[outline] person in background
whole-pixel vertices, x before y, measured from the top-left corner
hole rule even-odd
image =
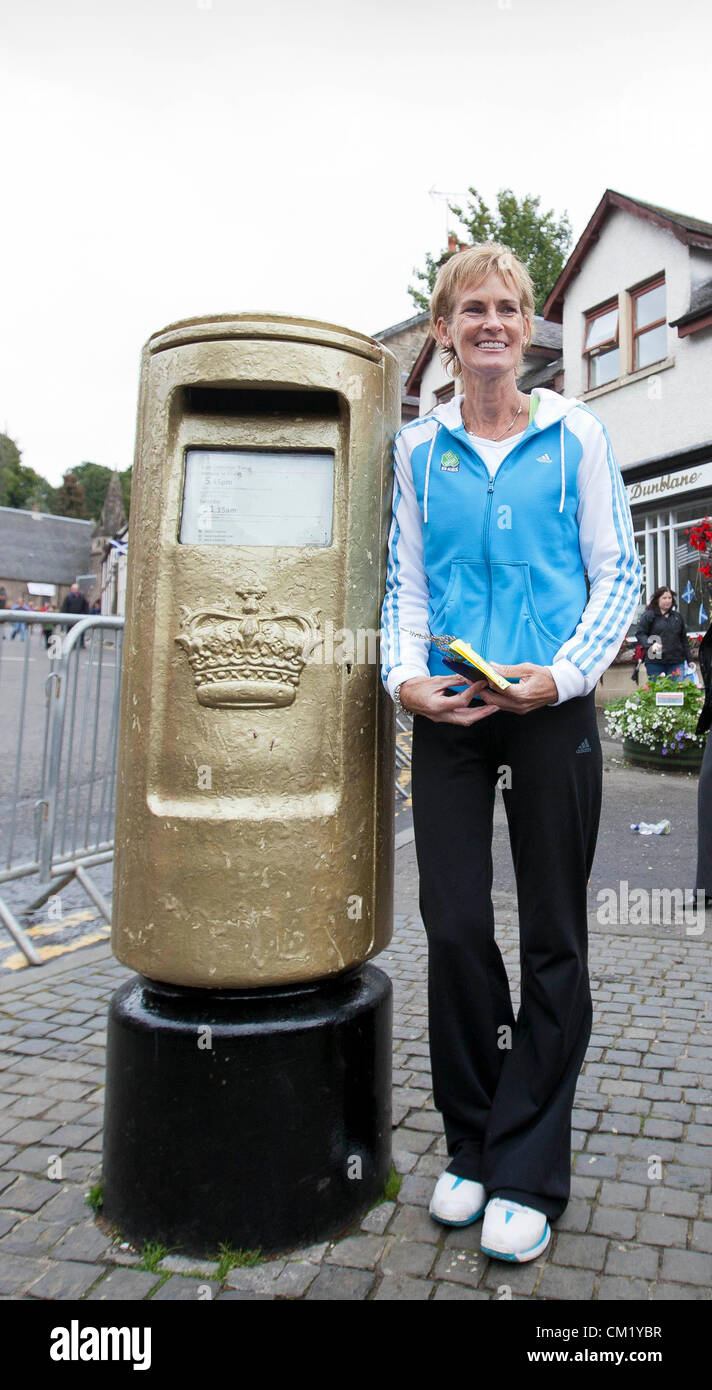
[[[26,635],[29,624],[22,622],[17,622],[12,625],[11,640],[13,640],[18,634],[23,642],[26,640]],[[12,606],[12,611],[30,611],[29,605],[19,601]]]
[[[7,610],[7,593],[4,586],[0,586],[0,610]],[[4,622],[0,627],[0,630],[2,634],[2,640],[5,640],[5,626]]]
[[[48,649],[54,628],[54,625],[43,625],[42,630],[45,648]],[[53,605],[44,604],[41,611],[51,613],[53,613],[57,611]]]
[[[712,905],[712,738],[708,737],[705,747],[698,784],[698,812],[696,888],[705,892],[705,902],[707,906]],[[699,664],[705,691],[705,697],[696,729],[698,735],[707,732],[712,724],[712,626],[705,633],[699,648]]]
[[[88,611],[88,603],[86,597],[81,591],[78,583],[74,582],[71,586],[69,591],[63,601],[60,611],[75,614],[86,614]],[[81,639],[81,647],[84,648],[84,636]],[[69,631],[68,627],[65,631]]]
[[[676,605],[676,595],[666,586],[660,586],[653,594],[640,620],[636,634],[636,640],[645,650],[644,658],[649,681],[661,676],[680,677],[683,662],[692,663],[692,655],[685,625]]]

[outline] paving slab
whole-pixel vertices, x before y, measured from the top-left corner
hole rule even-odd
[[[155,1289],[160,1281],[160,1275],[143,1271],[121,1268],[109,1270],[106,1276],[87,1294],[87,1301],[107,1301],[144,1300],[150,1292]]]

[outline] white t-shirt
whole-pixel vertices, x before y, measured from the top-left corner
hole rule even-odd
[[[468,437],[487,466],[490,476],[494,477],[498,468],[503,460],[514,446],[522,437],[522,432],[510,438],[495,442],[489,439],[476,436],[467,430]]]

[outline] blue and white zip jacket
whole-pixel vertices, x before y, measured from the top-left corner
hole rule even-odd
[[[448,635],[466,640],[487,659],[504,664],[530,662],[548,667],[558,688],[558,703],[590,692],[619,650],[639,601],[641,572],[624,484],[603,424],[583,402],[537,387],[534,417],[492,477],[463,426],[460,395],[403,428],[396,435],[392,518],[385,594],[381,616],[381,677],[390,695],[408,678],[450,674],[430,636]]]

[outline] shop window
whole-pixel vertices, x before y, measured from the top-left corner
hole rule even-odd
[[[617,299],[586,314],[586,325],[584,341],[584,358],[587,363],[587,389],[591,390],[615,380],[621,375],[619,336],[619,308]]]
[[[667,353],[666,290],[664,276],[662,275],[630,292],[632,317],[632,370],[637,371],[664,359]]]
[[[699,499],[668,510],[650,509],[636,514],[634,521],[636,543],[643,570],[640,599],[643,607],[655,589],[664,584],[670,586],[677,594],[677,605],[689,632],[693,633],[705,630],[710,607],[708,585],[702,582],[699,572],[700,553],[689,546],[688,529],[700,521],[705,513],[710,514],[705,502]]]

